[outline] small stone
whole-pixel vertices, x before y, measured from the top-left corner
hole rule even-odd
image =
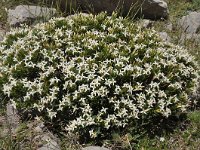
[[[165,24],[167,25],[165,26],[167,30],[172,31],[173,29],[173,24],[171,23],[167,23],[169,24]]]
[[[139,25],[144,28],[151,28],[153,24],[153,21],[147,19],[143,19],[139,21]]]
[[[170,42],[171,40],[171,39],[167,33],[165,32],[159,32],[160,38],[167,42]]]

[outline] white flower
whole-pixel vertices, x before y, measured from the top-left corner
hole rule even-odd
[[[50,118],[51,119],[55,118],[57,114],[57,112],[55,112],[51,109],[48,109],[47,107],[47,111],[48,115]]]
[[[169,117],[170,113],[171,115],[171,110],[168,108],[166,108],[163,113],[163,114],[165,117]]]
[[[87,84],[83,84],[79,86],[78,89],[80,92],[86,92],[90,90],[89,86]]]
[[[50,85],[54,85],[52,84],[57,83],[61,80],[56,77],[53,78],[51,78],[50,81]]]
[[[93,130],[90,130],[89,133],[91,138],[96,138],[97,137],[97,133]]]
[[[3,92],[9,96],[9,98],[12,90],[12,86],[11,86],[8,84],[4,84],[3,87]]]
[[[160,137],[160,141],[163,142],[165,141],[165,138],[164,137]]]
[[[101,86],[97,91],[97,95],[102,96],[100,97],[107,96],[108,92],[109,93],[108,89],[104,86]]]

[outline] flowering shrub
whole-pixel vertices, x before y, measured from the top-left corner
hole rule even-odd
[[[39,24],[32,28],[27,27],[15,29],[9,33],[1,44],[0,51],[1,69],[2,90],[9,100],[17,107],[21,109],[36,109],[45,120],[53,123],[57,123],[70,133],[77,133],[95,139],[118,129],[122,129],[133,126],[133,121],[147,118],[152,115],[168,117],[179,112],[185,111],[190,102],[188,95],[194,89],[197,82],[197,68],[193,59],[186,51],[180,47],[167,43],[162,42],[154,30],[142,29],[128,20],[115,16],[117,15],[108,16],[104,13],[95,16],[93,15],[78,14],[65,18],[55,18],[46,23]]]

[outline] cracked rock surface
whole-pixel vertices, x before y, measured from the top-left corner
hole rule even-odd
[[[22,23],[27,23],[32,24],[34,21],[39,22],[42,18],[42,22],[44,20],[47,20],[54,16],[56,13],[56,9],[52,8],[36,6],[23,5],[19,5],[14,9],[9,9],[8,12],[8,20],[7,20],[9,25],[12,26],[18,26]]]

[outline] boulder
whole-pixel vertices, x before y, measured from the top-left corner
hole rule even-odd
[[[169,11],[168,10],[168,6],[166,2],[162,0],[144,0],[144,2],[141,6],[141,10],[143,15],[144,15],[145,18],[154,19],[162,19],[162,18],[164,19],[168,18]],[[133,1],[135,0],[131,0]]]
[[[82,150],[110,150],[108,149],[103,147],[95,146],[90,146],[88,147],[82,148]]]
[[[22,23],[33,23],[34,21],[38,21],[42,19],[42,21],[47,20],[54,16],[56,13],[56,9],[52,8],[42,7],[38,6],[20,5],[13,9],[14,10],[10,9],[8,11],[8,24],[11,26],[17,26]]]
[[[178,23],[181,27],[185,33],[190,34],[199,34],[200,32],[200,12],[191,12],[187,15],[182,17],[178,22]]]
[[[69,0],[61,0],[62,8],[65,6],[66,7],[70,5],[72,8],[70,9],[76,9],[80,7],[83,10],[95,13],[100,13],[98,12],[107,11],[110,15],[113,11],[117,10],[121,10],[124,15],[126,16],[130,11],[134,14],[138,13],[137,14],[145,18],[152,19],[168,18],[168,7],[166,2],[162,0],[73,0],[75,1]],[[54,0],[49,0],[52,1],[56,1]],[[76,5],[75,3],[76,1]]]
[[[181,37],[180,42],[183,43],[187,40],[193,40],[191,41],[199,43],[200,37],[200,12],[191,12],[187,15],[182,17],[178,22],[178,24],[183,31]]]

